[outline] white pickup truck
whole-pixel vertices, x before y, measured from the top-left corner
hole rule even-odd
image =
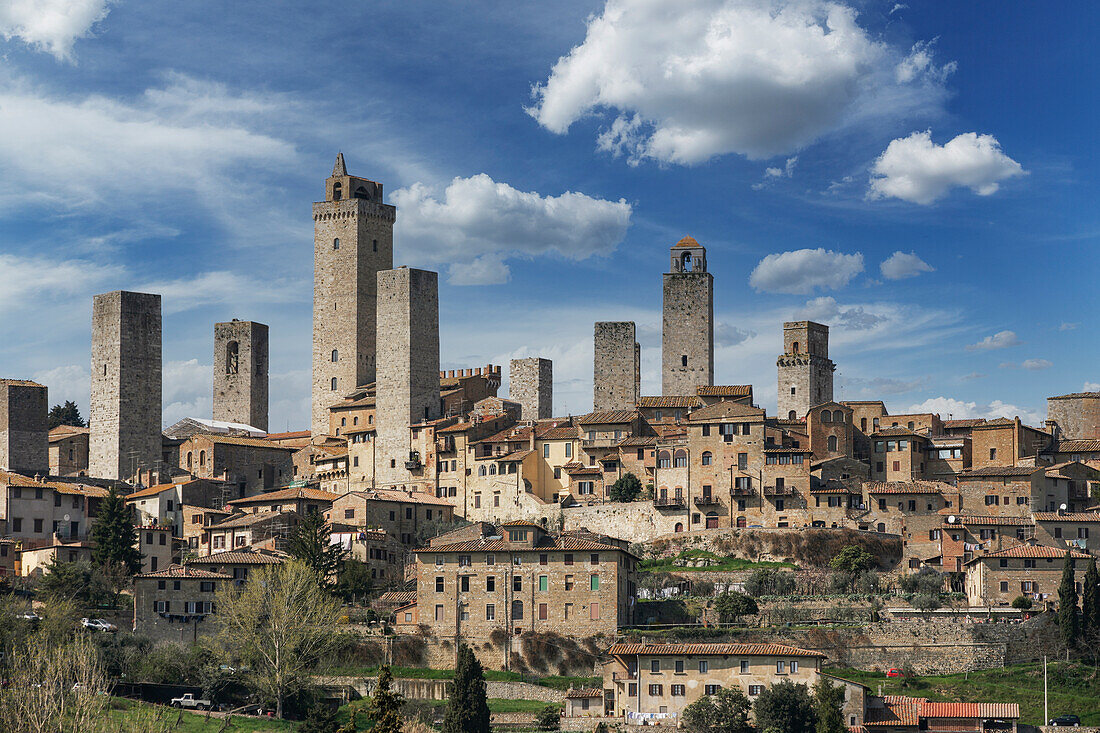
[[[196,699],[192,693],[187,693],[180,697],[173,698],[170,703],[172,707],[202,710],[207,710],[212,708],[212,701],[204,699]]]

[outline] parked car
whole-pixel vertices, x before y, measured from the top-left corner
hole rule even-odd
[[[1049,726],[1065,726],[1080,727],[1080,720],[1079,716],[1071,714],[1066,714],[1054,718],[1049,721]]]
[[[102,619],[86,618],[82,618],[80,621],[81,626],[86,630],[113,633],[118,631],[118,627]]]
[[[170,703],[172,707],[202,710],[207,710],[213,707],[212,702],[207,699],[196,699],[192,693],[187,693],[180,697],[173,698]]]
[[[32,611],[28,611],[17,615],[16,618],[26,621],[32,624],[36,624],[40,622],[41,618],[36,614]]]
[[[897,678],[904,677],[906,673],[902,670],[897,668],[891,668],[887,670],[886,675],[889,678]]]

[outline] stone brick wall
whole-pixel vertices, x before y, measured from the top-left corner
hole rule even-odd
[[[1075,395],[1048,398],[1048,420],[1056,423],[1062,439],[1100,439],[1100,392],[1095,393],[1082,393]]]
[[[345,171],[336,171],[326,183],[327,200],[312,204],[315,230],[311,431],[314,436],[327,434],[329,423],[328,407],[359,386],[374,381],[376,365],[376,302],[377,272],[393,268],[392,232],[396,216],[396,207],[382,203],[382,185],[347,176]],[[333,198],[333,186],[339,182],[343,191],[350,196],[352,185],[368,184],[372,198]],[[338,379],[336,389],[332,390],[332,378]]]
[[[836,365],[828,358],[828,326],[806,321],[784,323],[784,352],[777,360],[778,391],[777,414],[780,418],[788,418],[793,412],[794,418],[803,418],[812,406],[833,400],[833,374]]]
[[[714,384],[713,348],[713,275],[705,272],[670,272],[663,275],[662,390],[664,395],[694,395],[697,386]]]
[[[246,424],[264,431],[268,429],[269,326],[255,322],[234,320],[215,324],[214,331],[213,390],[213,419]]]
[[[411,435],[410,426],[440,417],[438,274],[434,272],[402,267],[378,273],[378,325],[388,336],[379,343],[378,354],[376,412],[375,481],[378,486],[410,486],[425,482],[427,471],[435,456],[422,455],[420,467],[408,469]]]
[[[162,370],[161,295],[116,291],[94,296],[93,303],[90,406],[89,473],[93,477],[120,479],[129,478],[136,469],[155,467],[161,456],[162,444],[161,425]]]
[[[0,379],[0,468],[32,474],[40,472],[45,475],[50,469],[47,420],[48,406],[47,387],[30,381]]]
[[[638,398],[640,369],[638,362],[638,349],[636,341],[636,331],[634,322],[596,322],[594,328],[593,395],[593,410],[597,412],[634,409]]]
[[[510,360],[509,368],[509,398],[521,405],[520,420],[547,419],[553,417],[553,406],[552,391],[553,381],[551,360],[537,357]]]

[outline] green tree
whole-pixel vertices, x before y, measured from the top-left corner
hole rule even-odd
[[[442,733],[490,733],[490,715],[487,702],[485,678],[482,665],[470,648],[463,644],[459,648],[451,697],[447,706],[442,727]]]
[[[1090,562],[1084,578],[1082,594],[1082,613],[1081,624],[1083,632],[1093,634],[1100,632],[1100,572],[1098,572],[1096,561],[1094,557]]]
[[[278,565],[266,566],[251,574],[247,583],[239,587],[229,583],[222,583],[215,599],[217,612],[214,616],[218,634],[213,641],[220,649],[222,658],[233,666],[248,667],[247,680],[256,690],[276,703],[276,714],[281,718],[287,697],[305,686],[307,678],[332,656],[344,641],[336,632],[340,604],[318,585],[315,571],[300,561],[289,560]]]
[[[347,553],[341,544],[331,544],[331,530],[327,521],[320,512],[313,511],[305,513],[288,544],[288,552],[290,556],[300,561],[314,571],[320,585],[326,588],[330,587],[336,582]]]
[[[806,685],[793,683],[788,680],[768,687],[756,698],[753,706],[756,724],[759,730],[771,733],[805,733],[815,728],[815,718],[812,700]]]
[[[538,729],[546,731],[559,730],[561,726],[560,711],[558,707],[554,705],[547,705],[537,714],[535,724]]]
[[[642,485],[639,479],[632,473],[628,472],[613,483],[609,490],[609,497],[611,501],[620,502],[633,502],[638,498],[642,490]]]
[[[113,487],[100,504],[97,517],[92,529],[91,538],[93,543],[92,558],[93,562],[100,567],[119,566],[131,575],[141,572],[142,556],[138,548],[138,536],[135,528],[132,508],[126,504],[125,498],[119,495]]]
[[[744,589],[747,594],[755,598],[768,595],[785,596],[793,595],[796,587],[793,572],[762,568],[754,571],[750,575],[744,582]]]
[[[389,665],[383,665],[377,679],[377,683],[368,708],[368,716],[374,723],[372,730],[376,733],[401,733],[402,726],[401,709],[405,703],[404,697],[398,692],[392,689],[393,676]]]
[[[829,561],[830,568],[850,573],[854,575],[872,568],[875,564],[875,558],[864,547],[857,545],[848,545]]]
[[[1067,648],[1073,648],[1076,644],[1081,631],[1078,604],[1078,597],[1075,584],[1074,569],[1074,559],[1070,551],[1066,551],[1062,577],[1058,590],[1059,605],[1058,610],[1058,621],[1062,639]]]
[[[822,676],[815,685],[813,689],[813,710],[816,721],[815,733],[847,733],[847,727],[845,723],[843,709],[845,693],[842,686],[832,684],[829,680]]]
[[[715,608],[719,616],[720,622],[725,623],[733,622],[745,615],[752,615],[759,612],[758,604],[753,598],[745,594],[737,592],[727,592],[718,597],[715,602]]]
[[[683,720],[686,728],[693,733],[751,733],[753,729],[749,722],[750,702],[743,692],[737,688],[721,688],[714,695],[704,696],[686,707],[683,712]]]
[[[1011,607],[1020,610],[1029,610],[1033,607],[1033,603],[1031,599],[1023,595],[1018,595],[1011,603]]]
[[[306,718],[296,728],[297,733],[340,733],[340,724],[336,711],[326,705],[318,704],[311,708]]]
[[[108,603],[113,599],[114,593],[101,569],[86,560],[71,562],[61,561],[55,557],[43,570],[43,574],[37,585],[38,590],[48,599],[56,601],[67,601],[84,606],[94,606]]]
[[[52,407],[48,414],[48,428],[51,430],[59,426],[64,425],[79,427],[87,427],[86,423],[80,414],[78,407],[74,401],[66,401],[63,405],[59,404]]]
[[[366,563],[352,559],[345,559],[338,572],[336,584],[333,590],[334,594],[342,600],[349,603],[366,598],[373,591],[373,581],[370,574],[370,568]]]

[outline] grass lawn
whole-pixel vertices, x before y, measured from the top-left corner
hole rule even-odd
[[[222,730],[226,720],[217,716],[208,718],[202,713],[182,712],[174,709],[121,698],[112,698],[109,719],[120,726],[120,730],[139,730],[146,733],[216,733]],[[297,724],[287,721],[254,719],[244,716],[232,716],[230,731],[253,733],[283,733],[293,731]],[[177,719],[181,723],[176,726]]]
[[[751,570],[763,568],[778,568],[797,569],[795,564],[784,562],[773,562],[769,561],[755,562],[741,558],[731,557],[724,557],[705,550],[686,550],[674,557],[646,560],[640,562],[639,569],[644,572],[681,572],[704,571],[734,571]],[[707,558],[715,563],[702,567],[682,567],[675,564],[676,560],[683,559],[702,559]]]
[[[875,695],[881,686],[883,693],[927,698],[933,701],[964,702],[997,702],[1020,703],[1021,723],[1040,725],[1046,722],[1043,718],[1043,673],[1041,664],[1025,664],[963,674],[914,677],[905,687],[899,678],[886,678],[884,673],[845,669],[830,669],[825,672],[867,685]],[[1049,711],[1051,717],[1063,714],[1078,714],[1083,726],[1100,725],[1100,670],[1083,664],[1051,662],[1048,667]]]

